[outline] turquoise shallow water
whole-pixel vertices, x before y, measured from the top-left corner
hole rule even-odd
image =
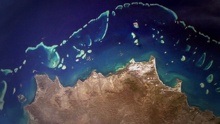
[[[219,42],[200,32],[190,26],[179,20],[177,15],[171,10],[161,5],[157,4],[128,3],[118,6],[113,10],[107,10],[99,15],[99,17],[95,17],[90,21],[79,29],[75,31],[68,37],[64,37],[62,41],[53,45],[48,45],[43,41],[33,45],[24,50],[24,55],[21,55],[22,59],[21,63],[12,68],[8,65],[7,68],[1,67],[0,80],[7,82],[7,90],[5,96],[3,91],[5,84],[1,82],[1,96],[5,102],[3,110],[0,113],[0,121],[6,123],[26,123],[27,117],[23,107],[33,101],[36,89],[36,85],[34,81],[34,75],[39,74],[48,74],[52,79],[57,75],[64,86],[73,86],[78,79],[84,80],[90,75],[91,71],[95,70],[106,75],[116,71],[118,67],[124,66],[133,58],[137,61],[148,61],[152,54],[156,59],[157,68],[160,79],[166,84],[173,87],[177,78],[183,80],[182,90],[187,96],[190,105],[194,105],[199,107],[203,110],[208,109],[212,111],[219,116],[220,114],[220,108],[218,105],[220,102],[220,94],[218,89],[220,86],[219,82],[220,78],[218,74],[220,70],[218,68],[220,60],[217,58],[219,50]],[[26,102],[18,101],[17,96],[21,94],[27,98]],[[205,85],[203,89],[201,83]]]

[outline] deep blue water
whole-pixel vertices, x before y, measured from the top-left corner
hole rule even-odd
[[[220,78],[218,74],[220,73],[219,64],[220,61],[218,57],[219,49],[219,42],[197,30],[187,24],[185,25],[178,17],[175,12],[165,7],[158,4],[129,3],[120,5],[111,10],[105,10],[97,16],[91,17],[89,22],[85,22],[77,28],[72,30],[73,33],[68,35],[64,34],[60,36],[57,34],[51,34],[54,38],[54,42],[49,42],[43,38],[37,41],[31,43],[25,43],[29,47],[19,48],[23,51],[19,56],[17,61],[6,65],[0,69],[12,69],[12,73],[5,74],[6,71],[2,70],[0,77],[1,81],[7,81],[7,90],[4,99],[5,102],[3,110],[0,111],[0,121],[6,123],[24,123],[28,120],[26,114],[22,108],[33,101],[36,89],[36,85],[34,81],[34,75],[39,74],[48,74],[52,79],[57,75],[64,86],[73,86],[78,79],[84,80],[88,77],[91,71],[95,70],[106,75],[125,65],[133,58],[137,61],[148,61],[152,54],[156,59],[157,68],[160,78],[164,83],[170,86],[174,86],[177,78],[183,80],[182,91],[187,95],[189,104],[200,107],[202,110],[209,109],[219,116],[220,114],[220,107],[218,106],[220,102],[220,94],[218,90]],[[23,94],[28,100],[24,102],[19,102],[17,98],[18,94]],[[204,88],[200,87],[200,83],[205,84]],[[50,31],[49,27],[40,27]],[[1,84],[1,91],[5,85]],[[211,61],[213,61],[209,68],[208,66]],[[209,80],[205,79],[211,75]],[[14,87],[17,90],[13,93]],[[40,28],[33,27],[34,30]],[[189,45],[190,49],[186,50]],[[65,29],[61,29],[63,32]]]

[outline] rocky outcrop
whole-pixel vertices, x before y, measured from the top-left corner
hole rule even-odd
[[[24,108],[29,114],[30,120],[29,118],[30,123],[37,124],[115,124],[126,124],[130,123],[143,124],[158,124],[165,123],[169,124],[173,123],[184,124],[220,123],[219,117],[217,118],[209,111],[201,111],[195,107],[189,107],[187,103],[186,96],[181,92],[181,81],[177,80],[177,84],[175,88],[173,88],[166,86],[159,80],[155,65],[155,59],[153,58],[148,62],[135,62],[133,61],[125,68],[119,71],[115,74],[112,74],[106,77],[101,74],[93,71],[90,76],[84,81],[78,81],[74,87],[63,87],[60,83],[58,77],[53,81],[46,75],[36,75],[35,77],[37,85],[37,90],[34,102]]]

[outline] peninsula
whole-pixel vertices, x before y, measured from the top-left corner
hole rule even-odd
[[[100,73],[93,71],[87,79],[83,81],[78,81],[74,87],[63,87],[57,77],[53,82],[47,75],[36,75],[35,77],[37,85],[37,89],[35,98],[33,102],[25,107],[25,109],[29,115],[29,123],[34,124],[112,124],[126,124],[130,123],[141,124],[168,124],[172,123],[183,124],[211,124],[220,123],[220,118],[215,117],[211,111],[201,111],[196,107],[190,107],[187,102],[186,95],[181,92],[181,81],[177,80],[176,87],[172,88],[165,85],[163,83],[159,78],[156,69],[155,58],[152,57],[148,62],[139,62],[131,61],[125,68],[121,69],[114,74],[109,74],[108,76],[104,76]]]

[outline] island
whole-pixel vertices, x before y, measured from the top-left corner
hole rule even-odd
[[[53,82],[47,75],[36,75],[35,77],[37,85],[37,89],[35,98],[33,102],[24,108],[27,112],[29,116],[29,123],[34,124],[112,124],[153,124],[204,124],[211,124],[220,123],[220,118],[216,117],[210,110],[202,111],[195,107],[190,107],[187,102],[187,98],[185,94],[181,92],[181,80],[177,80],[177,84],[174,88],[166,86],[159,78],[156,68],[156,61],[153,56],[148,62],[136,62],[133,60],[124,68],[120,69],[115,73],[104,76],[100,73],[93,71],[89,77],[83,81],[78,80],[74,87],[63,87],[57,76]]]

